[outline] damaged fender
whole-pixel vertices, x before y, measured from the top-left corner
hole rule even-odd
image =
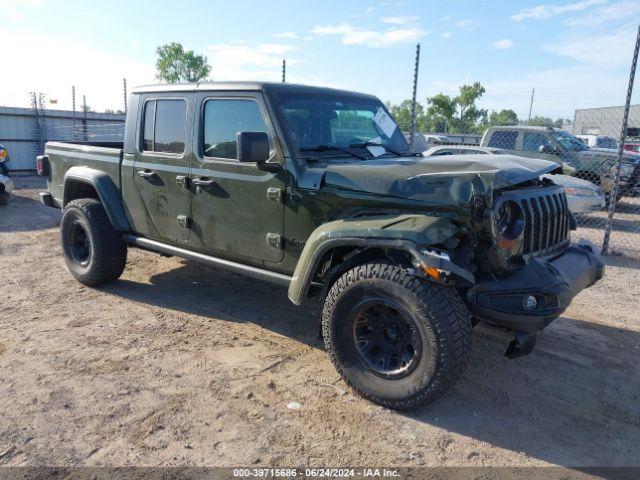
[[[454,264],[446,257],[424,249],[429,246],[443,243],[458,232],[458,228],[447,218],[405,214],[401,215],[358,217],[330,222],[322,225],[312,232],[301,254],[291,281],[288,292],[289,299],[296,305],[300,305],[306,296],[317,269],[325,253],[334,248],[343,246],[388,248],[408,252],[415,267],[423,269],[428,267],[446,270],[467,280],[473,282],[474,278],[470,272]]]

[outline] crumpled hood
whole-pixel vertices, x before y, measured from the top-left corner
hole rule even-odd
[[[328,165],[325,171],[323,185],[330,187],[431,202],[439,204],[452,205],[469,202],[472,194],[490,195],[495,190],[527,181],[558,168],[556,163],[543,160],[506,155],[488,155],[457,155],[437,157],[412,157],[373,159],[367,161]]]

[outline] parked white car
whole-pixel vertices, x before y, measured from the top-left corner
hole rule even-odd
[[[564,187],[569,209],[574,214],[584,214],[601,210],[606,206],[605,196],[601,188],[591,182],[567,175],[555,174],[549,174],[542,176],[550,179],[556,184]],[[492,147],[488,147],[461,145],[439,145],[431,148],[422,153],[424,157],[447,155],[510,154],[505,150]]]
[[[551,180],[556,184],[564,187],[569,209],[574,214],[584,214],[602,210],[606,207],[606,201],[604,193],[600,187],[588,181],[567,175],[553,174],[555,175],[542,175]]]
[[[582,134],[580,135],[576,135],[576,137],[583,141],[585,144],[591,148],[599,148],[617,150],[619,145],[617,140],[615,138],[603,135],[587,134]]]

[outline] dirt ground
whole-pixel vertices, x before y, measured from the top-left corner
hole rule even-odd
[[[294,307],[287,299],[285,289],[200,265],[130,249],[127,267],[121,281],[96,290],[79,285],[66,270],[58,242],[59,211],[39,205],[36,191],[44,186],[38,178],[21,178],[11,204],[0,211],[0,465],[19,466],[61,465],[336,466],[535,466],[539,465],[602,466],[640,465],[640,263],[613,257],[604,280],[578,296],[568,311],[544,332],[533,355],[512,361],[502,357],[507,340],[485,331],[475,331],[471,365],[451,392],[432,405],[407,415],[384,409],[355,396],[338,378],[317,338],[316,306]],[[289,402],[299,402],[300,409],[288,409]]]

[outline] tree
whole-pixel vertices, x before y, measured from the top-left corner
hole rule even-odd
[[[405,131],[409,131],[411,127],[411,118],[412,100],[404,100],[398,105],[392,105],[389,109],[401,130]],[[423,114],[424,108],[419,102],[416,102],[416,122],[418,123]]]
[[[446,132],[450,131],[453,126],[457,105],[456,99],[442,93],[436,95],[427,99],[429,105],[425,117],[420,125],[427,131]]]
[[[484,109],[478,109],[475,104],[476,100],[480,98],[486,90],[479,82],[475,82],[471,85],[462,85],[460,88],[460,93],[455,99],[459,109],[459,127],[462,133],[473,132],[477,130],[477,123],[485,118],[488,112]]]
[[[487,124],[487,110],[478,108],[474,103],[484,94],[485,89],[478,81],[470,85],[461,85],[459,95],[454,97],[441,93],[428,98],[426,111],[418,102],[416,106],[416,116],[417,130],[421,132],[466,133],[480,133]],[[411,124],[411,100],[404,100],[398,105],[386,104],[402,130],[408,131]]]
[[[519,122],[517,114],[511,109],[505,109],[498,111],[492,111],[489,116],[489,124],[493,126],[501,126],[518,125]]]
[[[157,72],[156,76],[158,80],[170,83],[189,82],[197,82],[207,78],[212,68],[208,65],[206,56],[196,54],[191,50],[185,50],[181,44],[173,41],[172,43],[158,47],[156,50],[157,57],[156,66]]]
[[[554,120],[547,117],[536,116],[531,118],[529,125],[534,126],[539,126],[552,127],[561,128],[565,120],[561,118]]]

